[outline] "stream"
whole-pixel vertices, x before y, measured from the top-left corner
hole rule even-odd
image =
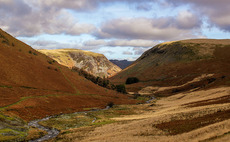
[[[48,134],[42,137],[35,140],[31,140],[28,142],[40,142],[54,138],[60,133],[60,131],[54,128],[50,129],[52,128],[45,127],[39,124],[39,122],[49,120],[51,118],[53,118],[61,115],[55,115],[53,116],[49,116],[42,119],[34,120],[29,122],[28,125],[29,126],[31,126],[39,129],[42,130],[46,131]],[[74,114],[87,113],[96,111],[107,110],[111,107],[110,106],[106,106],[106,108],[102,109],[95,109],[90,111],[76,112],[72,114]],[[96,120],[96,118],[93,118],[95,119],[91,122],[94,123]],[[61,114],[64,115],[66,114]]]
[[[54,138],[60,133],[60,131],[54,128],[50,129],[52,128],[45,127],[39,124],[39,122],[49,120],[51,118],[53,118],[58,116],[60,115],[55,115],[53,116],[49,116],[42,119],[34,120],[29,122],[28,125],[29,126],[30,126],[46,131],[48,134],[42,137],[35,140],[31,140],[28,142],[40,142]],[[72,114],[74,114],[87,113],[97,111],[106,110],[110,109],[110,106],[106,106],[106,108],[102,109],[95,109],[90,111],[76,112]],[[155,97],[152,97],[151,99],[145,102],[147,104],[151,102],[151,101],[155,99]],[[93,118],[95,119],[92,122],[93,124],[96,120],[96,118]],[[63,114],[61,115],[66,115],[64,114]]]

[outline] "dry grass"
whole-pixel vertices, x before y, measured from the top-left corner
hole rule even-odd
[[[228,140],[230,139],[230,135],[228,134],[230,130],[230,122],[229,117],[230,103],[219,104],[206,104],[201,106],[193,107],[185,107],[184,103],[185,104],[201,101],[218,99],[225,96],[229,95],[230,88],[228,87],[219,88],[187,93],[181,93],[165,98],[161,98],[153,104],[149,104],[139,105],[135,106],[135,110],[139,113],[132,115],[125,115],[120,117],[110,118],[113,120],[119,122],[115,123],[109,124],[94,128],[89,127],[85,128],[68,130],[70,134],[62,135],[62,139],[65,139],[67,141],[113,141],[111,142],[120,141],[136,141],[140,142],[147,141],[161,141],[163,142],[168,141],[172,142],[177,141],[191,141],[193,142],[206,140],[207,141],[215,139],[215,141]]]
[[[36,128],[32,128],[32,126],[29,130],[28,134],[26,138],[26,141],[33,140],[37,139],[47,134],[47,132]]]
[[[116,84],[120,84],[125,83],[125,80],[129,77],[137,77],[141,82],[131,85],[127,85],[127,91],[132,92],[136,92],[148,86],[159,86],[164,87],[178,86],[184,84],[189,81],[204,74],[214,74],[214,76],[229,76],[230,65],[229,63],[230,57],[228,53],[230,52],[230,40],[218,40],[198,39],[194,40],[189,40],[172,42],[158,45],[147,51],[136,61],[130,66],[124,70],[109,79]],[[217,84],[221,85],[226,85],[225,82],[228,81],[224,79]]]
[[[182,120],[173,120],[169,122],[166,122],[155,125],[152,126],[155,127],[164,131],[166,131],[171,135],[176,135],[192,131],[192,130],[204,127],[209,125],[212,124],[226,120],[230,119],[230,110],[225,110],[223,111],[219,111],[215,113],[211,114],[205,115],[204,116],[190,119]]]

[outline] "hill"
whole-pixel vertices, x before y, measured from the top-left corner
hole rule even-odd
[[[111,62],[118,66],[122,69],[124,69],[133,63],[133,61],[123,60],[110,60],[110,62]]]
[[[43,53],[56,61],[60,64],[68,67],[69,68],[78,67],[76,68],[82,69],[95,76],[104,77],[108,77],[114,75],[120,71],[122,70],[117,66],[112,63],[102,54],[95,53],[93,52],[76,49],[56,49],[54,50],[37,50],[42,53]]]
[[[158,86],[164,87],[175,86],[184,85],[178,90],[166,89],[170,92],[180,92],[180,91],[192,89],[200,87],[212,87],[218,85],[229,85],[230,53],[230,39],[223,40],[207,39],[195,39],[191,40],[168,42],[157,45],[146,52],[140,57],[130,66],[111,78],[112,82],[120,84],[125,82],[128,77],[136,77],[141,81],[135,84],[127,85],[128,91],[135,92],[139,91],[145,87],[152,86],[152,91],[156,91]],[[199,81],[193,81],[193,80],[199,77]],[[189,81],[193,82],[183,85]]]
[[[2,30],[0,30],[0,62],[1,66],[0,75],[0,113],[10,116],[13,116],[21,118],[27,121],[39,118],[42,118],[47,115],[52,115],[61,113],[69,113],[79,111],[88,108],[96,107],[101,108],[105,107],[110,101],[116,104],[127,103],[131,103],[134,101],[127,98],[129,97],[110,90],[106,89],[97,85],[81,76],[76,72],[74,72],[67,68],[59,64],[54,60],[39,52],[22,42],[16,39]]]

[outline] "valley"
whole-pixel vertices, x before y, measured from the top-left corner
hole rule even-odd
[[[0,0],[0,142],[230,142],[230,13],[230,0],[224,0],[92,0]]]
[[[47,121],[42,122],[42,125],[47,126],[51,126],[62,131],[57,137],[49,141],[126,141],[203,141],[207,142],[220,141],[227,141],[230,136],[230,125],[229,120],[230,100],[225,98],[229,98],[230,87],[220,87],[220,88],[198,91],[189,91],[184,93],[180,93],[166,98],[164,97],[153,100],[149,103],[134,105],[125,105],[115,106],[111,109],[97,112],[93,112],[77,114],[72,114],[55,117]],[[95,121],[94,117],[98,117]]]
[[[230,58],[229,54],[230,40],[194,39],[163,43],[155,46],[147,51],[129,66],[120,72],[114,70],[114,74],[109,74],[109,70],[117,67],[105,59],[104,55],[85,51],[81,51],[73,49],[63,49],[48,51],[38,51],[13,37],[0,29],[0,62],[1,66],[0,75],[0,141],[65,141],[69,142],[76,141],[152,141],[201,141],[205,142],[220,141],[226,141],[230,139],[230,87]],[[93,69],[101,71],[103,78],[97,76],[85,67],[89,66]],[[80,58],[84,61],[78,61],[83,65],[85,69],[74,69],[73,65],[77,67],[77,62]],[[111,108],[103,109],[108,106]]]

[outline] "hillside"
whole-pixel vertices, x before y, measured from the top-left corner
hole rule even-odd
[[[60,64],[68,67],[69,68],[78,67],[76,68],[82,69],[95,76],[104,77],[108,77],[113,75],[117,73],[122,70],[120,68],[109,61],[104,55],[88,51],[81,50],[77,49],[56,49],[54,50],[37,50],[42,53],[43,53],[56,61]]]
[[[163,43],[156,46],[147,51],[140,57],[130,66],[111,78],[111,81],[118,84],[125,83],[125,80],[129,77],[136,77],[141,81],[135,84],[127,85],[128,91],[134,92],[139,91],[144,88],[150,86],[154,87],[161,86],[166,86],[164,87],[172,86],[176,86],[181,85],[198,77],[202,78],[200,81],[196,81],[183,86],[178,90],[173,91],[178,91],[186,90],[199,87],[211,87],[217,85],[229,85],[230,53],[230,40],[198,39],[192,40],[187,40]],[[203,77],[201,76],[212,75],[208,77]]]
[[[124,69],[133,63],[133,61],[123,60],[110,60],[110,62],[111,62],[118,66],[122,69]]]
[[[114,104],[131,103],[135,103],[135,101],[128,98],[128,96],[120,94],[114,91],[103,88],[95,84],[81,76],[76,72],[74,72],[67,68],[59,64],[54,60],[38,52],[29,46],[13,37],[0,29],[0,62],[1,66],[0,75],[0,130],[0,141],[5,140],[15,139],[19,138],[20,139],[26,136],[28,127],[24,127],[26,121],[42,118],[48,115],[53,115],[63,113],[71,113],[96,107],[99,108],[104,108],[108,103],[113,102]]]

